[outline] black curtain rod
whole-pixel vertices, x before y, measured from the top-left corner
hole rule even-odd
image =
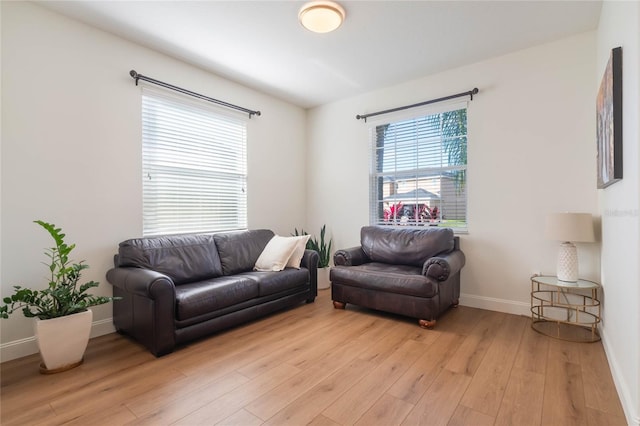
[[[141,80],[167,88],[184,94],[217,104],[229,108],[241,111],[249,114],[249,119],[254,115],[260,116],[262,112],[252,110],[232,104],[206,96],[154,79],[148,77],[137,73],[135,70],[131,70],[129,74],[135,81],[136,85],[138,85],[138,80]]]
[[[366,121],[370,117],[389,113],[403,110],[421,106],[444,101],[460,97],[466,96],[470,96],[470,99],[473,100],[473,95],[479,92],[478,88],[475,88],[469,91],[448,96],[430,100],[410,105],[395,108],[356,116],[356,119],[363,119]]]

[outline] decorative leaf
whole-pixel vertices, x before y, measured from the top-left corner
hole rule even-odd
[[[38,317],[42,319],[49,319],[85,311],[92,306],[103,304],[120,298],[119,297],[93,296],[85,293],[89,288],[100,286],[96,281],[90,281],[77,287],[82,271],[90,267],[82,262],[70,264],[69,258],[71,251],[75,248],[75,244],[67,245],[64,241],[65,234],[52,224],[38,220],[33,221],[44,228],[55,241],[55,247],[44,250],[46,255],[50,260],[50,264],[45,264],[51,275],[47,288],[40,291],[14,286],[14,294],[3,299],[4,305],[0,306],[0,318],[6,318],[15,311],[21,310],[25,317]]]

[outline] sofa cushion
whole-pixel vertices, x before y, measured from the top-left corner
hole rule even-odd
[[[252,270],[258,258],[267,244],[275,234],[271,230],[261,229],[255,230],[241,231],[215,234],[214,238],[218,251],[222,268],[223,275],[231,275]]]
[[[451,251],[454,247],[454,234],[450,228],[396,228],[377,226],[366,226],[361,229],[361,247],[371,261],[399,265],[422,266],[426,260],[438,254]]]
[[[331,281],[346,285],[385,292],[410,295],[412,296],[430,298],[435,296],[438,290],[437,283],[421,274],[421,268],[407,265],[392,265],[373,262],[357,266],[338,266],[331,268],[330,275]]]
[[[118,265],[125,267],[136,267],[154,270],[170,277],[176,285],[222,276],[222,268],[213,235],[199,235],[179,235],[131,239],[121,242],[119,246]]]
[[[258,284],[259,288],[259,296],[267,296],[289,290],[303,288],[309,284],[309,273],[308,269],[298,269],[288,268],[278,272],[260,272],[256,271],[244,273],[236,276],[249,278]]]
[[[294,237],[283,237],[275,235],[267,244],[255,263],[254,270],[259,271],[280,271],[284,269],[288,261],[296,250],[298,242]]]
[[[217,278],[183,285],[176,288],[176,316],[177,320],[182,321],[202,315],[208,314],[217,310],[221,309],[258,297],[259,293],[259,284],[254,280],[240,276],[223,276]]]

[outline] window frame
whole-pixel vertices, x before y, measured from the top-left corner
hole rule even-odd
[[[449,227],[453,229],[455,234],[467,234],[469,229],[468,178],[469,108],[469,102],[454,101],[412,109],[411,111],[403,111],[394,113],[368,120],[369,127],[370,157],[369,188],[369,225],[390,226],[408,226],[415,227],[432,226]],[[383,205],[384,192],[379,179],[394,173],[379,171],[377,152],[377,130],[378,126],[397,124],[419,119],[434,115],[465,109],[465,133],[459,137],[464,138],[464,165],[449,165],[439,168],[433,168],[434,172],[439,169],[442,180],[442,171],[448,171],[463,170],[463,189],[464,197],[456,196],[456,202],[464,202],[464,220],[459,220],[429,221],[419,222],[417,218],[418,214],[414,212],[414,220],[403,222],[399,220],[385,221],[380,209]],[[396,172],[395,177],[404,176],[419,179],[417,175],[420,170],[424,173],[424,168],[417,167],[411,170]],[[419,205],[424,203],[419,203],[420,194],[427,195],[418,191],[418,182],[416,182],[416,197],[408,206],[416,206],[416,211]],[[390,208],[386,210],[394,210]]]
[[[143,237],[178,234],[218,232],[247,229],[248,197],[247,193],[248,169],[247,149],[248,145],[248,118],[242,114],[233,112],[207,102],[146,85],[141,85],[141,150]],[[158,178],[151,184],[152,175]]]

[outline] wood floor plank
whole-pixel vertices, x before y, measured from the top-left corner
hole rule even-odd
[[[136,420],[135,415],[123,405],[106,408],[98,411],[89,411],[76,415],[68,415],[71,413],[65,412],[55,416],[47,418],[37,422],[31,423],[31,426],[58,426],[56,425],[83,426],[89,425],[96,426],[110,426],[114,424],[118,425],[127,423]]]
[[[602,345],[586,344],[580,352],[580,362],[582,373],[586,406],[602,412],[610,414],[614,417],[624,417],[624,413],[610,372],[602,366],[609,365]]]
[[[251,378],[256,376],[278,364],[283,362],[287,362],[293,365],[299,364],[310,358],[314,358],[314,355],[318,354],[320,348],[324,350],[332,348],[361,334],[365,325],[347,327],[342,324],[348,322],[350,318],[346,317],[340,319],[330,327],[317,324],[317,328],[308,330],[308,335],[284,345],[274,350],[253,362],[246,365],[238,370],[243,374]]]
[[[304,370],[304,372],[293,377],[274,389],[270,393],[259,398],[246,406],[245,408],[253,414],[266,421],[300,396],[299,395],[304,393],[311,389],[319,383],[353,360],[355,354],[361,350],[361,346],[357,341],[352,341],[342,346],[334,348],[326,352],[326,356],[321,359],[318,363]]]
[[[406,340],[401,346],[375,368],[371,373],[354,385],[337,401],[323,411],[324,415],[341,424],[354,424],[384,393],[388,388],[392,386],[409,367],[426,351],[427,347],[423,343],[412,340]]]
[[[373,362],[356,359],[335,372],[330,376],[320,382],[315,386],[302,394],[292,402],[268,420],[264,426],[289,426],[303,425],[312,422],[323,411],[346,392],[346,391],[372,371],[375,366]]]
[[[91,339],[82,366],[60,374],[40,375],[38,354],[0,364],[0,424],[9,425],[107,424],[111,426],[160,426],[175,423],[189,424],[256,425],[284,426],[291,425],[341,426],[358,422],[372,426],[434,424],[464,425],[509,424],[616,426],[626,423],[601,342],[590,344],[564,342],[535,333],[530,327],[530,318],[464,307],[449,310],[439,318],[435,330],[422,330],[413,319],[350,306],[345,310],[334,310],[329,291],[320,291],[315,303],[303,304],[179,347],[172,353],[157,359],[142,346],[117,333]],[[333,419],[324,414],[337,408],[341,414]],[[541,376],[544,382],[541,405],[539,392]]]
[[[222,421],[215,424],[217,426],[258,426],[264,423],[262,420],[243,409],[241,409],[232,415],[228,417]]]
[[[473,377],[470,385],[461,401],[462,405],[493,417],[497,415],[510,374],[524,329],[528,322],[526,318],[512,316],[504,320],[496,330],[496,334],[494,340]]]
[[[404,419],[414,407],[414,405],[385,393],[376,401],[370,409],[366,411],[362,417],[354,424],[357,426],[363,426],[382,425],[391,426],[400,425]]]
[[[447,425],[448,426],[494,426],[495,418],[461,405],[459,405]],[[520,426],[514,423],[512,426]]]
[[[541,421],[543,399],[544,395],[545,376],[542,374],[514,367],[511,373],[499,411],[494,425],[507,426],[513,425],[526,426],[532,426],[539,425]]]
[[[342,426],[332,420],[327,418],[327,417],[320,415],[318,415],[312,422],[307,425],[308,426]]]
[[[473,376],[484,357],[488,349],[493,342],[497,328],[499,327],[502,316],[494,312],[493,314],[485,315],[483,320],[479,322],[475,326],[462,341],[460,346],[451,357],[446,365],[447,370],[454,372]]]
[[[574,361],[579,362],[579,353],[573,352],[573,345],[568,342],[555,341],[550,343],[549,354],[547,361],[547,369],[545,377],[545,387],[541,425],[583,425],[587,423],[586,411],[584,399],[584,388],[582,378],[582,371],[580,365],[575,362],[571,362],[567,359],[575,357]]]
[[[460,346],[465,336],[449,332],[440,332],[437,339],[428,345],[425,351],[392,386],[387,392],[391,395],[414,405],[424,394],[446,364],[454,355]]]
[[[49,404],[39,405],[35,405],[30,408],[19,411],[14,410],[9,413],[5,412],[5,407],[9,408],[11,407],[3,403],[0,407],[0,424],[4,426],[14,426],[31,425],[41,420],[55,417],[56,414]]]
[[[300,370],[288,364],[283,364],[268,371],[236,388],[231,391],[226,393],[197,409],[173,424],[177,426],[180,425],[210,425],[222,421],[236,412],[254,401],[266,393],[280,384],[299,376]]]
[[[533,330],[528,323],[524,330],[523,335],[515,361],[514,366],[520,369],[545,375],[546,369],[549,344],[549,338]]]
[[[588,407],[586,408],[587,418],[587,426],[628,426],[629,424],[623,414],[614,414],[608,413]]]
[[[232,372],[227,375],[210,382],[203,386],[194,387],[183,393],[173,398],[169,395],[165,398],[152,398],[146,404],[144,400],[137,399],[126,405],[137,415],[136,425],[166,425],[177,421],[191,414],[209,403],[241,386],[250,380],[237,372]]]
[[[473,378],[464,374],[455,373],[445,369],[441,369],[440,373],[433,383],[401,424],[406,426],[419,425],[427,425],[432,426],[447,425],[457,408],[460,400],[465,391]]]

